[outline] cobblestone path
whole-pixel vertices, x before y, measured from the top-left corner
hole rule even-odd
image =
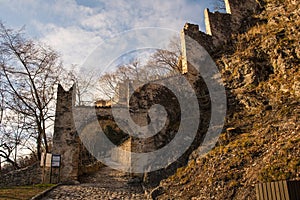
[[[129,177],[124,174],[124,173],[105,167],[95,174],[84,177],[79,185],[63,185],[56,188],[49,193],[43,200],[77,200],[112,200],[126,200],[133,199],[140,200],[147,199],[140,185],[128,185]]]

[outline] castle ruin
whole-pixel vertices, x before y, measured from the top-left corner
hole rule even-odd
[[[188,62],[186,46],[186,37],[188,36],[196,41],[207,50],[208,53],[212,55],[219,47],[229,42],[233,33],[237,33],[244,30],[240,29],[243,24],[254,13],[258,11],[260,5],[254,0],[225,0],[226,13],[212,12],[205,8],[204,15],[205,19],[206,33],[199,31],[199,26],[197,25],[186,23],[181,32],[181,43],[182,49],[181,66],[182,68],[181,73],[185,75],[191,84],[199,91],[198,98],[203,97],[199,89],[199,75],[192,72],[192,68]],[[82,144],[76,130],[74,122],[73,110],[75,101],[75,85],[69,91],[65,91],[60,85],[58,87],[56,111],[52,154],[61,154],[61,165],[60,182],[77,181],[81,170],[80,158],[82,155]],[[97,117],[92,122],[83,125],[82,130],[87,126],[92,127],[101,123],[101,120],[113,120],[110,106],[106,106],[106,102],[99,102],[100,107],[80,107],[76,108],[82,113],[81,117],[84,119],[86,114],[92,110],[96,110]],[[143,145],[149,150],[159,148],[168,142],[173,136],[164,137],[164,133],[146,141]],[[146,104],[143,108],[139,108],[137,113],[131,112],[133,120],[139,124],[147,124],[147,108]],[[124,136],[123,147],[129,151],[140,152],[139,147],[140,141],[133,138]],[[152,102],[156,92],[162,90],[155,86],[148,89],[150,93],[145,95],[143,101],[151,99]],[[197,141],[192,148],[180,159],[186,160],[191,152],[197,148]],[[122,160],[123,155],[114,154],[115,159],[127,164],[132,160]],[[201,121],[203,128],[209,121],[209,116],[203,115]],[[209,99],[205,99],[208,103],[202,105],[202,109],[206,111],[209,110]],[[129,99],[123,99],[124,102],[129,106]],[[176,125],[176,117],[170,121]],[[206,129],[200,131],[199,138],[201,138],[201,135]],[[175,164],[175,168],[180,166]],[[174,106],[172,103],[168,106]],[[168,133],[168,130],[163,131]],[[203,98],[200,100],[203,102]]]

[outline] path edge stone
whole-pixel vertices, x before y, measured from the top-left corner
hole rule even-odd
[[[53,186],[46,190],[45,190],[42,192],[32,197],[30,200],[40,200],[44,197],[51,191],[59,186],[64,185],[61,183],[58,184]]]

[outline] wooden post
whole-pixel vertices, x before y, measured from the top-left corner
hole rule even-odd
[[[43,167],[42,174],[42,183],[45,183],[45,165],[46,155],[43,151],[42,153],[41,156],[40,160],[41,158],[40,166]]]

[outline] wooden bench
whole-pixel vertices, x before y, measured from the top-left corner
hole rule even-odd
[[[300,200],[300,181],[277,181],[279,182],[260,183],[255,185],[256,190],[256,194],[257,200]]]

